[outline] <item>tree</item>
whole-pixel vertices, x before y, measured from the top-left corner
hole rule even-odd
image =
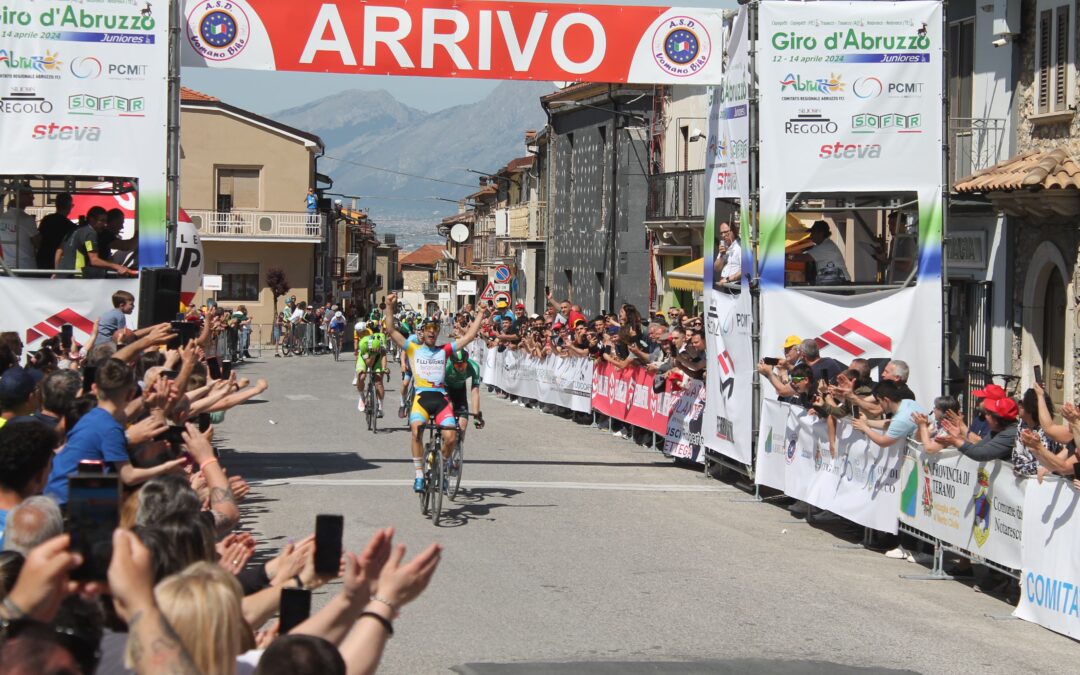
[[[277,313],[277,304],[278,298],[285,295],[289,292],[290,288],[289,284],[286,279],[284,271],[279,268],[271,268],[267,271],[266,278],[266,282],[273,295],[273,304],[275,316]]]

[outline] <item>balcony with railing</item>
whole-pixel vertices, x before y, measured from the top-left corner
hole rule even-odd
[[[648,177],[648,196],[646,208],[646,223],[654,227],[677,224],[703,227],[705,211],[705,181],[704,170],[696,170],[656,174]]]
[[[547,209],[547,201],[536,201],[536,208],[530,213],[529,236],[530,240],[544,241],[546,235]]]
[[[285,241],[309,241],[314,243],[323,239],[326,220],[324,214],[310,215],[305,212],[280,212],[234,211],[229,212],[188,210],[187,212],[200,236],[207,241],[263,240],[268,241],[280,240]]]
[[[1007,120],[1002,118],[950,118],[949,123],[949,158],[948,177],[950,187],[960,179],[1007,159],[1005,155],[1008,151]]]
[[[437,295],[442,289],[439,283],[423,283],[421,289],[423,294],[428,295]]]

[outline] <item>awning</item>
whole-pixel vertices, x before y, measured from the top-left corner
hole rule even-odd
[[[674,269],[666,273],[670,286],[676,290],[691,291],[703,291],[704,285],[703,280],[704,262],[704,258],[698,258],[698,259]]]

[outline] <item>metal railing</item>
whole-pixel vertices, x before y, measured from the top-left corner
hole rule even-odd
[[[186,211],[202,237],[209,240],[219,237],[248,237],[261,239],[284,238],[301,238],[322,239],[326,220],[324,214],[309,214],[305,212],[215,211],[194,211]]]
[[[989,167],[1005,159],[1004,154],[1007,150],[1007,120],[1003,118],[950,118],[948,143],[949,147],[949,186],[978,171]]]
[[[442,290],[439,283],[424,283],[421,287],[422,292],[425,294],[438,294]]]
[[[646,209],[646,221],[681,221],[704,220],[705,210],[705,170],[696,170],[656,174],[648,177],[648,197]]]
[[[546,226],[548,210],[546,201],[538,201],[536,204],[536,209],[529,214],[531,218],[529,230],[529,239],[536,240],[543,240],[546,235]]]

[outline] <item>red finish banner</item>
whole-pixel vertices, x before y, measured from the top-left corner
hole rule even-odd
[[[672,394],[673,386],[666,382],[664,393],[655,394],[652,387],[654,376],[645,369],[635,365],[620,369],[603,360],[594,363],[592,407],[598,412],[640,428],[664,435],[668,433],[668,421],[671,404],[677,394]]]
[[[442,0],[363,2],[339,0],[316,2],[269,0],[187,0],[182,65],[248,69],[442,77],[568,81],[707,84],[721,82],[723,43],[722,11],[718,9]]]

